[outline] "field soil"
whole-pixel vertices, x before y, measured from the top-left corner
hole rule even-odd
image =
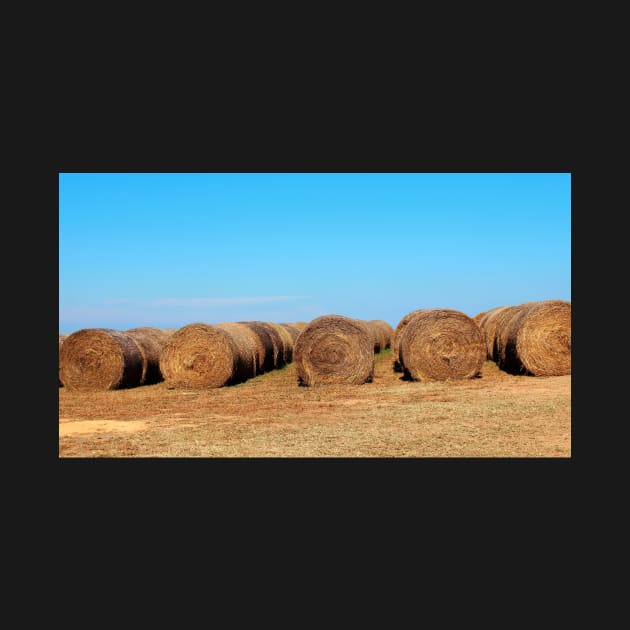
[[[371,384],[299,387],[293,364],[235,386],[204,390],[170,389],[165,383],[122,390],[91,393],[59,390],[59,457],[92,457],[571,457],[571,376],[547,377],[512,376],[499,370],[494,362],[485,362],[480,378],[454,382],[422,383],[402,380],[401,374],[393,372],[391,351],[376,354],[374,380]]]

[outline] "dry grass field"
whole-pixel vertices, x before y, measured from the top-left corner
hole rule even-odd
[[[389,350],[376,355],[374,380],[371,384],[298,387],[294,364],[268,373],[235,386],[203,390],[169,389],[164,383],[114,391],[90,393],[59,390],[59,457],[80,457],[571,457],[571,376],[539,377],[512,376],[499,370],[494,362],[485,362],[481,378],[452,382],[422,383],[405,381],[392,368],[392,356]]]

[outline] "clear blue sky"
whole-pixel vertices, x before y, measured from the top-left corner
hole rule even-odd
[[[571,177],[569,173],[422,173],[308,173],[59,173],[59,332],[69,332],[88,327],[105,327],[124,330],[136,326],[179,327],[189,323],[249,320],[278,321],[307,321],[321,315],[333,313],[364,319],[382,319],[395,326],[406,313],[417,308],[453,308],[471,316],[494,307],[544,299],[571,299]]]

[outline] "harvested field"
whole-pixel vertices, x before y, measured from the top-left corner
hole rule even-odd
[[[358,385],[331,385],[314,388],[298,387],[295,363],[234,386],[216,389],[169,389],[166,382],[130,389],[96,392],[59,390],[59,455],[63,458],[88,457],[401,457],[571,457],[571,376],[535,377],[509,375],[489,360],[483,364],[480,378],[459,381],[422,383],[402,380],[401,375],[392,371],[392,351],[376,354],[373,383]]]

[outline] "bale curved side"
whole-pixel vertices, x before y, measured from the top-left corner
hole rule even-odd
[[[159,359],[162,348],[172,333],[170,333],[162,329],[147,326],[145,327],[138,327],[126,330],[125,332],[133,337],[140,349],[143,359],[143,366],[140,383],[142,385],[154,384],[164,380],[159,367]]]
[[[387,349],[391,347],[391,345],[394,333],[394,329],[388,323],[383,320],[371,320],[371,323],[379,329],[380,333],[380,347],[381,351]]]
[[[299,384],[309,386],[324,384],[361,384],[372,381],[374,370],[373,340],[370,330],[364,322],[338,315],[325,315],[312,320],[299,336],[294,349],[294,359]]]
[[[281,368],[284,364],[284,344],[281,336],[277,329],[268,322],[264,322],[260,321],[259,324],[268,334],[271,340],[273,349],[273,369]]]
[[[509,323],[506,337],[504,357],[500,366],[504,370],[513,374],[527,374],[535,376],[557,376],[571,374],[571,303],[560,300],[547,300],[523,305]]]
[[[509,306],[501,306],[488,310],[480,319],[478,324],[483,334],[486,347],[486,357],[490,360],[496,360],[495,357],[496,337],[499,320],[499,316],[507,309],[514,308]]]
[[[291,362],[293,358],[293,341],[292,337],[286,329],[278,323],[272,322],[266,322],[277,331],[281,341],[282,363],[280,364],[285,365]]]
[[[258,373],[268,372],[274,369],[275,365],[274,360],[274,344],[271,335],[268,330],[264,327],[260,321],[244,321],[239,323],[244,325],[254,332],[258,340],[257,344],[258,360]]]
[[[393,359],[393,368],[395,372],[402,372],[403,370],[399,356],[400,339],[405,328],[411,319],[417,314],[426,309],[417,309],[406,314],[399,322],[394,332],[391,344]]]
[[[64,341],[60,351],[60,378],[68,390],[108,390],[138,386],[141,380],[143,367],[143,357],[140,349],[133,337],[127,333],[103,328],[82,329],[71,334]]]
[[[164,346],[160,355],[160,369],[168,386],[187,388],[216,388],[236,382],[244,375],[245,370],[241,362],[241,353],[232,335],[228,332],[216,326],[200,323],[194,323],[182,327],[172,334]]]
[[[257,335],[246,325],[234,322],[222,322],[214,326],[229,333],[234,340],[239,351],[239,364],[238,375],[239,383],[256,376],[258,360]]]
[[[372,342],[373,350],[375,354],[379,353],[381,349],[381,331],[379,327],[374,324],[371,320],[358,320],[363,322],[363,323],[369,331]]]
[[[484,316],[488,313],[488,311],[484,311],[479,313],[473,317],[472,318],[473,320],[479,324],[479,323]]]
[[[483,335],[477,324],[468,316],[462,312],[450,309],[427,309],[413,316],[404,329],[400,340],[399,357],[405,375],[413,380],[432,381],[457,380],[471,378],[479,374],[485,361],[486,349]]]
[[[64,340],[70,335],[66,334],[61,334],[60,332],[59,337],[59,357],[60,355],[61,347],[62,347]],[[63,387],[63,384],[61,380],[61,369],[59,364],[58,369],[58,373],[59,387]]]
[[[298,335],[300,334],[300,330],[290,323],[281,323],[280,326],[281,326],[287,330],[291,336],[293,345],[294,345]]]

